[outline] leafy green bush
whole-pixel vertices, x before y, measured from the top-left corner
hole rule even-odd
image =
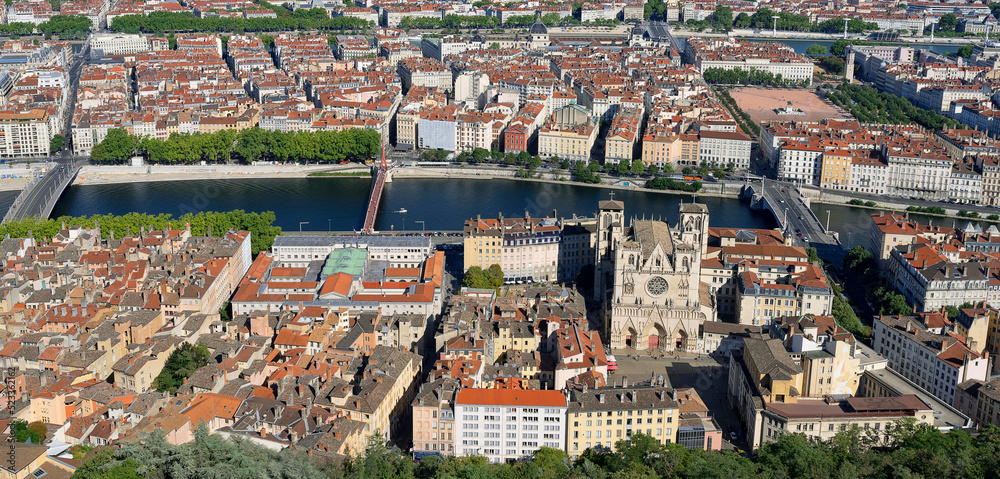
[[[702,187],[702,183],[699,181],[695,181],[689,184],[684,182],[674,180],[666,177],[659,176],[646,182],[646,187],[651,189],[670,190],[688,192],[698,192]]]

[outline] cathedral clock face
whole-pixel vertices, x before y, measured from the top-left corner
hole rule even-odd
[[[650,279],[646,282],[646,289],[649,294],[653,296],[657,296],[662,294],[667,290],[668,284],[666,280],[659,276],[657,276]]]

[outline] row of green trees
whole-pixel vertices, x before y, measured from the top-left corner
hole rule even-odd
[[[185,224],[190,224],[193,236],[206,236],[211,229],[212,236],[220,237],[231,229],[237,231],[249,231],[251,235],[251,246],[253,254],[270,249],[275,237],[281,234],[281,228],[273,224],[276,219],[274,212],[246,213],[242,209],[226,212],[210,212],[188,213],[175,217],[169,214],[152,215],[137,213],[129,213],[125,215],[99,215],[75,217],[67,216],[43,220],[35,217],[0,223],[0,237],[24,238],[30,236],[39,241],[50,239],[59,233],[62,224],[82,226],[86,228],[92,228],[99,223],[102,235],[109,238],[113,231],[115,237],[123,237],[129,229],[134,234],[138,234],[143,227],[159,230],[169,227],[176,229],[183,229]]]
[[[502,26],[507,27],[527,27],[534,23],[537,18],[533,15],[511,15],[501,24],[497,17],[485,16],[469,16],[450,14],[443,18],[419,17],[403,17],[400,21],[401,28],[423,28],[427,29],[438,28],[461,29],[490,29]],[[580,25],[581,21],[570,15],[564,16],[562,14],[553,12],[541,16],[542,23],[548,26],[561,26]]]
[[[848,251],[842,262],[843,269],[850,278],[864,289],[868,300],[874,309],[874,314],[897,315],[909,314],[914,310],[903,295],[899,293],[892,288],[881,283],[879,278],[877,261],[867,249],[859,245]]]
[[[262,160],[306,162],[337,162],[347,160],[365,161],[380,154],[380,133],[370,129],[352,129],[340,131],[307,131],[285,132],[255,127],[241,131],[225,130],[214,133],[174,133],[167,140],[132,135],[123,129],[110,129],[106,138],[92,149],[91,156],[94,162],[108,164],[122,163],[137,154],[145,157],[149,162],[159,164],[177,164],[203,161],[212,162],[228,162],[235,158],[247,163]]]
[[[879,205],[874,201],[869,200],[867,201],[855,198],[848,201],[847,203],[848,205],[857,206],[876,207]]]
[[[802,83],[796,80],[786,79],[780,73],[774,74],[767,71],[755,68],[745,69],[739,67],[731,69],[714,67],[705,69],[703,73],[703,77],[708,84],[731,84],[771,86],[798,85]]]
[[[703,185],[700,181],[694,181],[690,183],[675,180],[671,178],[660,176],[658,176],[646,182],[646,187],[651,189],[670,190],[688,192],[699,192]]]
[[[58,35],[63,39],[67,34],[71,34],[75,36],[84,35],[90,30],[93,25],[91,20],[87,17],[75,15],[54,15],[49,20],[38,25],[35,30],[45,34],[46,38],[50,38],[53,35]]]
[[[355,17],[316,18],[291,16],[276,18],[241,18],[215,17],[199,18],[184,12],[154,12],[147,15],[126,15],[115,18],[110,30],[117,33],[155,33],[160,34],[173,31],[186,32],[232,32],[237,34],[247,32],[270,32],[294,30],[357,30],[369,27],[371,22]]]
[[[940,215],[946,215],[946,210],[945,212],[944,208],[933,206],[935,207],[926,207],[910,206],[905,210],[912,212],[931,214]]]
[[[122,442],[118,448],[99,449],[77,469],[74,479],[157,478],[161,479],[238,478],[265,477],[279,479],[588,479],[758,478],[763,479],[796,478],[808,479],[851,478],[885,479],[894,478],[1000,478],[1000,429],[987,424],[975,437],[956,429],[946,434],[929,425],[915,425],[912,420],[889,425],[883,430],[862,430],[856,426],[825,441],[812,441],[800,434],[785,434],[761,447],[758,454],[750,459],[731,452],[689,450],[677,444],[661,445],[655,438],[639,433],[615,443],[615,452],[588,450],[573,462],[561,450],[542,447],[529,460],[516,463],[491,464],[484,456],[452,457],[425,456],[418,463],[405,453],[389,449],[374,439],[361,457],[323,462],[311,458],[307,453],[286,448],[277,452],[240,438],[226,439],[199,427],[192,442],[179,445],[170,444],[162,431],[144,435],[135,440]]]
[[[826,97],[838,106],[849,112],[862,123],[897,124],[916,123],[931,130],[936,130],[959,127],[961,124],[956,120],[945,117],[936,112],[916,107],[904,98],[889,93],[879,92],[874,88],[866,85],[854,85],[842,84],[834,91],[827,90]]]
[[[844,20],[839,18],[835,18],[814,24],[814,31],[826,33],[841,33],[844,29]],[[847,22],[847,28],[850,33],[861,33],[867,31],[872,31],[879,30],[878,24],[874,22],[867,22],[858,18],[850,18]]]
[[[0,26],[0,35],[15,36],[29,35],[36,32],[43,33],[48,39],[53,35],[57,35],[66,40],[67,35],[74,37],[85,36],[92,26],[92,21],[87,17],[75,15],[54,15],[48,20],[37,25],[29,22],[14,22]]]
[[[749,114],[742,110],[737,103],[731,96],[728,89],[724,88],[719,88],[715,90],[718,98],[733,116],[741,130],[756,137],[760,132],[759,124],[752,119]]]
[[[4,25],[0,25],[0,34],[7,35],[29,35],[33,33],[35,28],[35,24],[28,22],[14,22]]]

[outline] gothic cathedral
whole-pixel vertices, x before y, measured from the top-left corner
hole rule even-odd
[[[672,227],[665,221],[632,219],[630,226],[624,226],[624,202],[611,200],[599,203],[595,293],[605,303],[604,328],[612,348],[657,349],[668,351],[696,351],[700,326],[706,321],[716,321],[716,313],[713,296],[708,285],[701,282],[701,260],[707,249],[709,213],[705,204],[683,203],[679,206],[679,222]]]

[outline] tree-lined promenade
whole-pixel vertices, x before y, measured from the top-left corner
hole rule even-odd
[[[381,136],[378,132],[368,129],[352,129],[341,131],[308,131],[286,132],[261,129],[256,127],[240,131],[224,130],[214,133],[175,133],[165,140],[135,136],[120,128],[109,130],[106,138],[92,149],[91,155],[93,162],[101,164],[120,164],[137,155],[143,156],[148,162],[156,164],[188,164],[200,162],[228,162],[236,160],[246,163],[263,160],[284,162],[288,161],[330,163],[344,161],[364,161],[379,156]]]

